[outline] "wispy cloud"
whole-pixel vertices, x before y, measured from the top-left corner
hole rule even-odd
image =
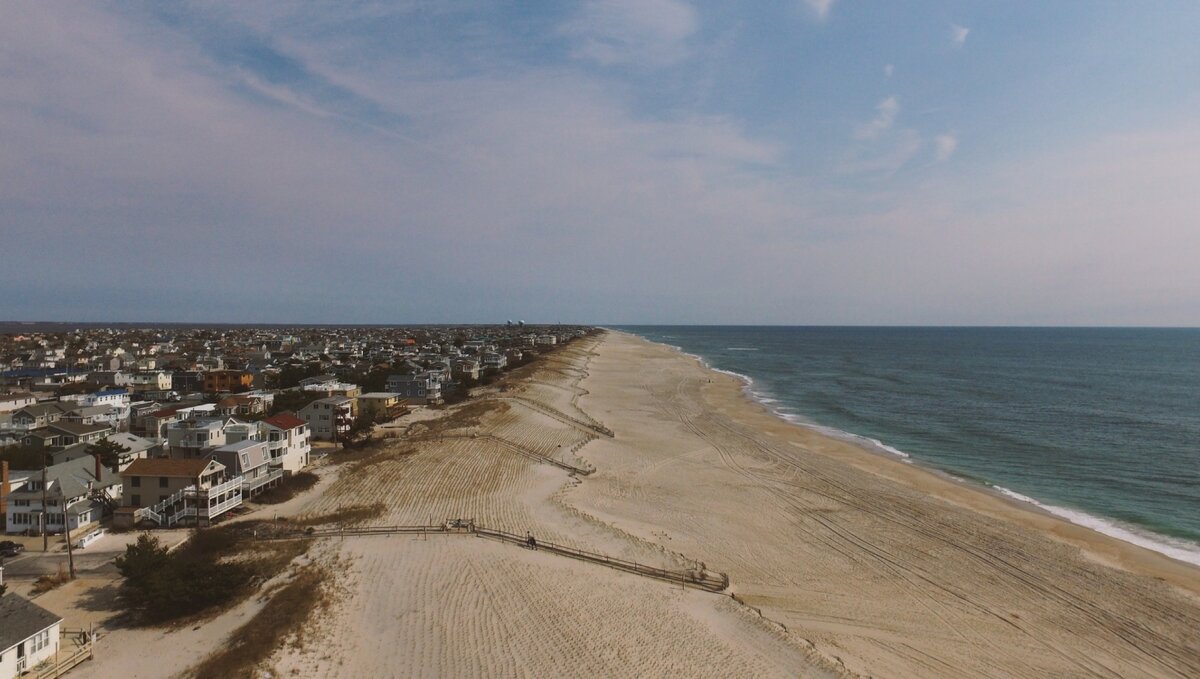
[[[956,152],[959,141],[956,133],[946,133],[935,137],[933,141],[934,145],[935,156],[938,161],[943,161],[947,160]]]
[[[951,24],[950,31],[950,35],[952,43],[955,47],[962,47],[966,41],[971,29],[966,27],[955,24]]]
[[[883,69],[884,76],[889,79],[893,76],[895,68],[893,64],[886,64]]]
[[[804,0],[806,4],[819,20],[825,20],[829,15],[836,0]]]
[[[859,125],[855,130],[854,135],[856,139],[865,140],[877,138],[893,126],[899,111],[899,104],[896,97],[892,96],[883,100],[876,105],[877,114],[873,119],[866,123]]]
[[[699,24],[696,12],[689,4],[680,0],[593,0],[586,3],[575,16],[562,26],[561,31],[576,42],[572,54],[577,58],[593,61],[603,65],[634,64],[657,66],[673,64],[685,59],[688,54],[687,40],[696,32]]]

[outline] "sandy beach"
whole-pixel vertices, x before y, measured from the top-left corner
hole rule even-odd
[[[326,677],[397,676],[825,676],[1184,677],[1200,675],[1200,570],[1045,515],[975,488],[782,421],[744,396],[740,382],[670,348],[612,332],[576,342],[439,419],[424,419],[372,456],[326,473],[316,491],[289,504],[287,513],[316,517],[354,506],[384,505],[370,525],[431,524],[454,518],[666,569],[704,569],[729,575],[727,592],[706,592],[548,553],[466,535],[345,537],[318,541],[305,557],[329,572],[329,605],[262,664],[279,676]],[[111,649],[78,671],[83,676],[181,676],[236,632],[263,603],[254,599],[201,626],[165,636],[159,631],[114,629],[101,642]],[[147,667],[141,656],[161,644],[166,662]],[[133,654],[128,643],[148,644]]]

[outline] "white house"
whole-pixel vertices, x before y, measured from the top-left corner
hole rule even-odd
[[[33,394],[26,392],[13,393],[0,395],[0,413],[5,413],[12,412],[19,409],[36,404],[36,398]]]
[[[269,452],[271,466],[280,468],[287,474],[295,473],[309,464],[311,448],[309,426],[306,421],[290,414],[284,413],[266,419],[260,423]]]
[[[105,504],[115,505],[121,491],[121,480],[116,474],[102,467],[94,457],[87,456],[46,467],[45,488],[43,493],[43,474],[39,471],[23,472],[25,478],[18,484],[11,481],[12,488],[6,499],[6,532],[11,534],[28,532],[40,533],[44,524],[46,530],[52,534],[64,531],[64,520],[71,531],[100,519]],[[43,507],[43,496],[47,503]]]
[[[0,648],[0,679],[12,679],[33,668],[40,663],[55,656],[58,650],[62,618],[14,593],[0,596]]]
[[[298,414],[309,426],[312,437],[322,440],[334,440],[348,432],[353,421],[353,399],[341,396],[333,396],[314,401],[300,410]]]

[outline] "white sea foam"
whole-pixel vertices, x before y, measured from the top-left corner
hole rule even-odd
[[[1047,504],[1030,497],[1000,486],[992,485],[994,489],[1003,495],[1018,501],[1030,504],[1070,522],[1135,545],[1160,553],[1177,560],[1200,566],[1200,545],[1152,533],[1139,528],[1123,524],[1114,520],[1095,516],[1078,510]]]
[[[761,349],[750,347],[729,347],[725,350],[730,351],[738,351],[755,352]]]

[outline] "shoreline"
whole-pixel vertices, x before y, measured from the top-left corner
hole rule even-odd
[[[1192,554],[1198,561],[1194,562],[1176,557],[1162,549],[1175,550],[1169,542],[1176,539],[1144,529],[1145,536],[1110,519],[1067,507],[1058,507],[994,484],[963,477],[925,462],[877,440],[782,413],[764,400],[778,400],[753,392],[754,379],[746,375],[714,366],[705,357],[689,352],[678,346],[656,341],[627,331],[605,328],[606,332],[616,333],[668,349],[697,363],[702,369],[735,382],[746,403],[784,425],[846,444],[870,459],[882,463],[881,469],[868,471],[880,473],[894,480],[902,480],[906,475],[886,472],[891,465],[901,465],[968,493],[976,493],[987,500],[963,503],[956,493],[935,496],[974,510],[999,518],[1014,520],[1081,549],[1089,556],[1105,564],[1169,582],[1191,596],[1200,598],[1200,548]],[[1114,531],[1122,531],[1155,545],[1150,547],[1063,516],[1060,512],[1080,514],[1095,522],[1108,523]],[[989,511],[988,503],[997,503],[1012,511]],[[1047,521],[1058,525],[1047,527]]]

